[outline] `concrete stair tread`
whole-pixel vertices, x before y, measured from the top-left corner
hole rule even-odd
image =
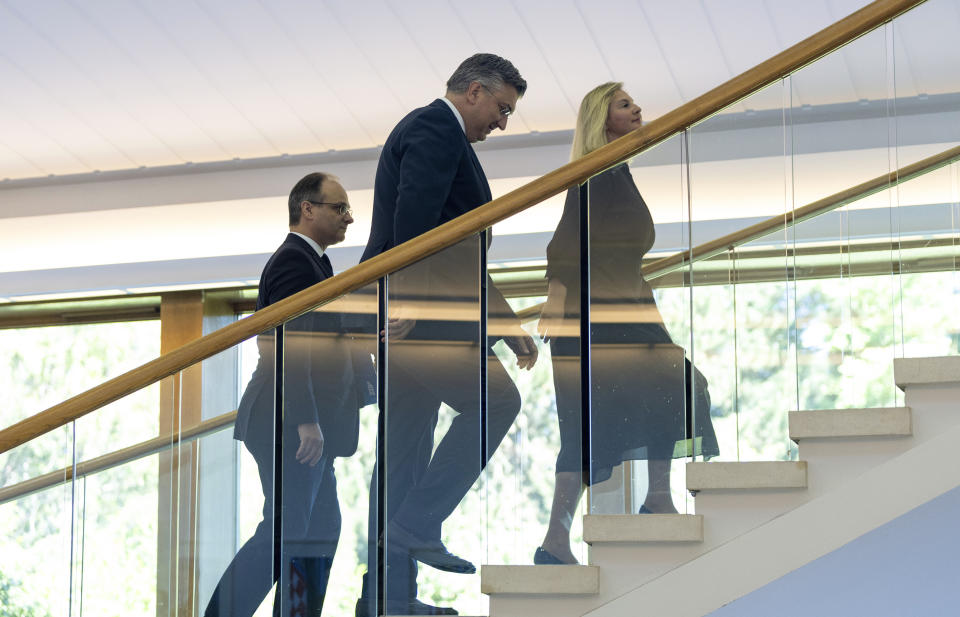
[[[546,594],[567,595],[594,595],[599,593],[599,567],[580,565],[481,565],[481,592],[485,594],[542,595]]]
[[[860,437],[895,437],[912,435],[912,410],[908,407],[891,407],[885,408],[815,410],[789,412],[789,432],[792,440],[797,441],[804,439]]]
[[[960,356],[945,356],[941,357],[911,358],[894,358],[894,382],[902,391],[911,385],[922,385],[960,383]]]
[[[586,515],[583,519],[583,538],[588,544],[601,543],[644,543],[667,542],[703,542],[703,516],[686,514],[631,514],[629,515]]]
[[[790,489],[807,488],[807,465],[805,461],[756,461],[754,462],[689,462],[686,467],[687,477],[686,481],[687,489],[693,491],[716,490]]]

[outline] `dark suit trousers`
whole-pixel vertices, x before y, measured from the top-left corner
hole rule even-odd
[[[499,360],[488,349],[487,370],[487,441],[481,442],[480,349],[476,343],[399,341],[390,344],[388,352],[388,379],[386,397],[386,517],[425,538],[440,539],[442,522],[453,512],[477,479],[483,467],[497,448],[518,414],[521,403],[519,393]],[[387,610],[392,602],[400,606],[408,599],[416,596],[416,566],[405,552],[393,549],[387,536]],[[448,405],[458,413],[434,451],[434,432],[441,402]],[[376,476],[371,484],[370,539],[377,538],[375,523]],[[371,542],[368,572],[376,572],[376,547]]]
[[[333,465],[325,456],[313,467],[295,461],[299,438],[295,428],[285,429],[283,461],[281,574],[273,571],[274,529],[274,450],[271,440],[251,435],[244,443],[256,462],[264,495],[263,517],[254,534],[240,549],[225,571],[213,594],[205,612],[206,617],[245,617],[253,615],[278,577],[282,574],[278,595],[283,607],[289,606],[289,579],[291,567],[303,568],[317,580],[307,580],[311,593],[321,604],[329,575],[329,567],[339,539],[341,519]],[[317,574],[317,562],[326,563]],[[274,614],[281,614],[275,605]]]

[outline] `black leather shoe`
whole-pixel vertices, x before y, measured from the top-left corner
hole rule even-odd
[[[387,606],[386,615],[459,615],[455,609],[448,607],[440,607],[427,604],[416,599],[411,599],[406,605],[398,606]],[[368,599],[361,597],[358,601],[356,606],[355,613],[356,617],[374,617],[371,612],[371,603]]]
[[[538,547],[535,552],[533,560],[535,565],[565,565],[563,561],[541,547]]]
[[[413,599],[408,605],[406,614],[411,615],[456,615],[460,614],[454,609],[449,607],[440,607],[427,604],[416,599]]]
[[[440,570],[454,573],[471,574],[476,573],[476,567],[472,563],[449,552],[440,540],[426,540],[418,537],[413,533],[398,524],[392,523],[387,527],[387,540],[391,550],[398,549],[407,551],[412,558],[425,564]]]

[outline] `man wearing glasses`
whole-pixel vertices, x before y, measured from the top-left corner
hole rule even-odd
[[[513,423],[520,408],[520,394],[489,346],[502,338],[516,355],[518,367],[528,370],[536,361],[537,349],[502,296],[480,269],[483,248],[476,237],[426,258],[389,277],[386,343],[387,384],[380,397],[386,408],[385,459],[379,466],[385,487],[385,533],[377,536],[377,481],[371,483],[368,571],[356,615],[375,615],[377,540],[381,539],[386,561],[385,597],[380,597],[380,614],[457,614],[453,609],[430,606],[417,600],[417,561],[448,572],[474,573],[475,565],[449,552],[441,539],[441,524],[458,506]],[[445,96],[411,112],[397,124],[383,146],[375,181],[371,233],[361,261],[379,254],[491,201],[491,190],[471,143],[482,141],[495,129],[504,130],[527,84],[510,61],[492,54],[475,54],[461,64],[448,81]],[[442,402],[457,412],[434,450],[434,432]],[[484,311],[505,325],[489,328],[486,340],[481,340]],[[481,306],[481,286],[487,281],[487,306]],[[486,365],[487,383],[481,383],[481,369]]]
[[[309,312],[284,324],[282,366],[283,409],[276,409],[275,338],[272,333],[258,337],[259,361],[239,404],[234,437],[243,442],[257,464],[264,496],[263,520],[230,563],[214,591],[205,611],[205,617],[251,617],[279,576],[273,614],[320,614],[340,531],[341,518],[333,468],[334,456],[351,456],[357,447],[358,408],[365,403],[358,395],[349,348],[342,335],[341,315],[331,312]],[[344,239],[347,227],[353,222],[347,194],[334,177],[321,173],[310,173],[295,185],[288,198],[289,234],[268,261],[260,278],[257,311],[333,276],[333,268],[325,250]],[[282,413],[283,425],[280,447],[282,480],[280,509],[275,505],[275,414]],[[274,532],[281,529],[280,572],[274,572]],[[282,525],[278,526],[273,513],[282,509]]]

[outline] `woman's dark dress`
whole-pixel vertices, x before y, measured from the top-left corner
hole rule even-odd
[[[590,222],[591,362],[592,392],[590,473],[583,476],[588,485],[610,478],[612,467],[625,460],[678,458],[696,454],[709,458],[719,453],[709,412],[710,404],[706,378],[685,359],[683,348],[674,345],[655,303],[653,291],[640,272],[641,260],[654,244],[655,232],[651,214],[635,185],[627,164],[621,164],[589,180]],[[581,457],[580,342],[575,336],[551,339],[555,386],[561,441],[556,471],[584,471]],[[566,327],[578,325],[580,309],[579,208],[579,186],[569,189],[561,219],[547,250],[547,278],[559,280],[567,289],[564,319]]]

